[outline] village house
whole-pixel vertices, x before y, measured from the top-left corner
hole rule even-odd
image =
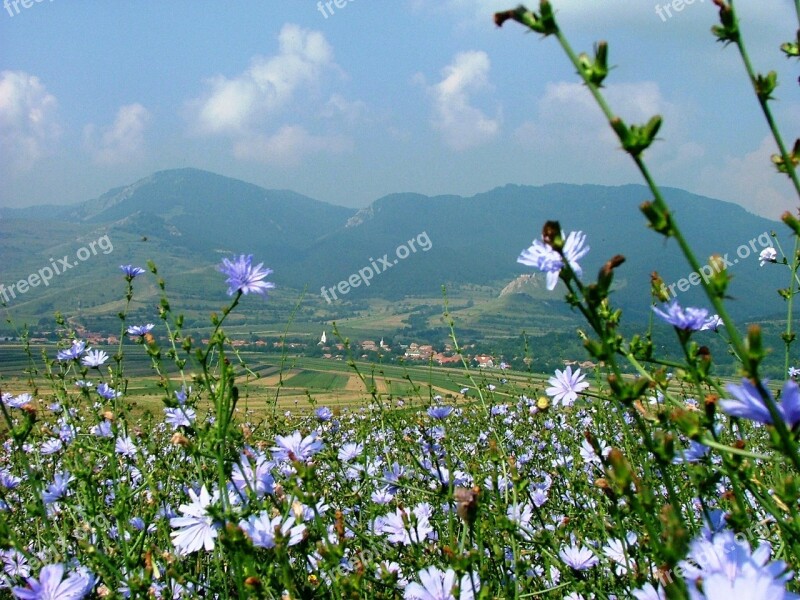
[[[476,355],[472,360],[476,363],[478,367],[483,368],[494,368],[494,360],[492,356],[486,355]]]
[[[415,343],[411,343],[406,349],[404,354],[405,358],[412,360],[419,360],[420,358],[419,346]]]
[[[404,354],[405,358],[412,360],[423,360],[425,361],[430,360],[434,352],[432,345],[419,345],[416,343],[411,343],[408,347]]]
[[[432,359],[440,365],[451,364],[456,364],[461,362],[461,358],[457,355],[450,355],[443,353],[437,353],[433,355]]]

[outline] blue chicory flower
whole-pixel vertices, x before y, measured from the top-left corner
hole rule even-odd
[[[665,321],[680,330],[687,331],[698,331],[710,327],[708,311],[702,308],[689,307],[685,309],[681,308],[677,300],[673,300],[669,305],[664,305],[663,308],[653,307],[654,312]]]
[[[585,245],[585,234],[580,231],[574,231],[569,233],[563,245],[561,254],[550,245],[540,240],[534,240],[529,248],[522,251],[516,262],[537,268],[546,274],[547,290],[553,290],[558,282],[559,275],[564,266],[565,259],[577,277],[582,276],[582,269],[577,261],[583,258],[589,252],[590,247]]]
[[[273,272],[270,268],[263,269],[263,262],[252,267],[252,255],[241,255],[232,261],[226,258],[217,269],[228,277],[225,283],[229,283],[228,295],[232,296],[238,292],[246,295],[251,292],[266,295],[268,289],[274,288],[276,284],[262,280]]]
[[[752,381],[744,378],[741,385],[729,384],[725,387],[734,399],[723,399],[718,402],[719,406],[726,414],[766,424],[773,424],[772,416],[765,401]],[[779,415],[789,429],[793,429],[800,421],[800,390],[797,382],[790,379],[785,382],[781,395],[781,402],[775,403]],[[761,385],[766,391],[770,399],[775,400],[765,383]]]
[[[129,264],[130,265],[120,265],[120,269],[124,272],[125,276],[130,280],[141,274],[145,273],[145,270],[143,268],[134,266]]]

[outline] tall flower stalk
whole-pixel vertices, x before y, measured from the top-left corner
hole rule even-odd
[[[635,367],[645,385],[660,385],[641,365],[637,357],[651,360],[653,344],[635,337],[626,347],[617,330],[621,312],[611,310],[608,295],[614,271],[625,259],[617,256],[602,268],[596,283],[585,285],[579,280],[580,268],[569,257],[557,223],[547,222],[542,237],[547,248],[534,245],[519,259],[547,273],[549,290],[554,288],[556,276],[563,280],[568,290],[567,302],[581,312],[600,340],[585,339],[586,346],[592,355],[605,361],[610,371],[608,382],[614,395],[625,404],[641,398],[645,388],[625,382],[615,356],[622,353]],[[606,118],[626,153],[630,155],[653,195],[653,200],[640,206],[652,229],[666,237],[674,238],[693,271],[701,273],[701,265],[679,226],[642,156],[656,138],[663,119],[657,114],[643,125],[627,124],[613,112],[601,89],[609,71],[607,42],[597,43],[592,57],[574,51],[558,25],[550,1],[540,0],[538,13],[521,6],[495,14],[495,23],[500,26],[510,19],[545,37],[555,37]],[[759,375],[759,365],[765,355],[759,327],[751,326],[746,338],[742,337],[729,314],[724,301],[730,277],[721,269],[713,269],[716,275],[702,281],[702,287],[716,314],[714,324],[723,324],[734,354],[741,360],[743,372],[751,382],[748,400],[760,408],[759,417],[774,426],[773,442],[800,474],[800,456],[792,429],[794,421],[786,418],[787,411],[795,411],[796,391],[779,406]],[[772,160],[792,181],[800,198],[800,184],[794,165],[800,158],[800,141],[790,153],[780,137],[768,104],[778,80],[774,72],[764,76],[755,74],[740,36],[738,20],[732,5],[720,0],[713,0],[720,10],[720,25],[712,30],[721,42],[736,43],[780,153]],[[660,314],[674,326],[685,355],[688,382],[692,382],[702,394],[701,382],[720,392],[720,386],[709,378],[710,356],[691,340],[692,332],[704,326],[707,315],[698,311],[684,312],[676,304]],[[631,411],[649,452],[657,457],[669,452],[663,441],[658,442],[638,411]],[[740,473],[733,454],[723,454],[723,462],[730,477],[753,494],[759,495],[758,487]],[[609,465],[625,491],[631,483],[623,457],[619,454]],[[667,587],[668,598],[685,598],[686,591],[679,577]],[[798,529],[783,522],[782,529],[793,544],[798,544]],[[800,224],[788,212],[782,218],[800,237]],[[763,506],[781,522],[781,513],[772,502],[764,498]],[[675,510],[673,483],[664,479],[671,502],[671,510]],[[663,552],[668,564],[674,565],[677,557],[667,549]],[[787,349],[792,340],[790,324],[784,336]],[[740,513],[745,510],[744,498],[737,492]],[[549,250],[557,253],[563,260],[548,260]],[[626,495],[635,503],[639,495],[641,490]],[[713,411],[707,425],[713,435]],[[710,263],[719,262],[719,257],[711,256]],[[683,520],[678,509],[676,523]],[[666,395],[667,387],[664,381],[661,385]],[[793,283],[787,292],[793,296]],[[660,470],[668,478],[667,468]]]

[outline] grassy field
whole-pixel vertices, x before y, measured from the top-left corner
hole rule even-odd
[[[495,397],[513,399],[523,394],[540,394],[548,375],[538,375],[494,369],[466,371],[462,368],[447,368],[418,364],[380,364],[365,362],[289,356],[256,352],[242,352],[239,356],[243,362],[236,367],[242,410],[252,411],[259,417],[278,411],[307,412],[316,406],[345,407],[365,406],[375,398],[405,405],[424,405],[430,403],[434,396],[440,396],[450,402],[472,401],[477,396],[476,391],[493,385]],[[54,398],[52,383],[48,381],[42,357],[44,351],[48,357],[56,356],[55,346],[38,346],[31,349],[32,360],[27,358],[20,344],[2,344],[0,348],[0,389],[16,394],[29,391],[27,373],[34,367],[38,398],[46,404]],[[159,414],[163,406],[164,393],[150,359],[141,348],[126,345],[124,349],[126,387],[125,392],[134,412]],[[183,381],[175,368],[167,369],[173,389],[178,389]],[[86,378],[99,383],[99,371],[91,369]],[[191,369],[186,369],[187,379],[191,382]],[[104,348],[110,355],[118,348]],[[462,388],[469,388],[466,394],[459,393]],[[102,373],[107,381],[108,367]]]
[[[304,388],[310,390],[330,391],[335,390],[345,389],[350,379],[348,376],[328,372],[303,370],[289,378],[288,385],[294,388]]]

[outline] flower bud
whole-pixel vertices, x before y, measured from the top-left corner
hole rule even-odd
[[[171,438],[170,442],[174,445],[178,445],[184,447],[189,446],[190,442],[188,438],[187,438],[179,432],[175,432]]]
[[[547,221],[543,227],[542,234],[542,239],[544,243],[550,246],[557,251],[563,249],[563,239],[561,235],[561,229],[559,221]]]
[[[665,209],[658,206],[653,202],[648,201],[640,205],[640,209],[649,222],[649,226],[658,232],[668,237],[673,234],[670,212]]]
[[[474,523],[477,515],[478,499],[481,490],[477,485],[471,488],[457,487],[454,492],[454,496],[456,503],[457,515],[471,526]]]
[[[792,229],[796,235],[800,236],[800,220],[789,212],[787,211],[781,215],[782,222]]]

